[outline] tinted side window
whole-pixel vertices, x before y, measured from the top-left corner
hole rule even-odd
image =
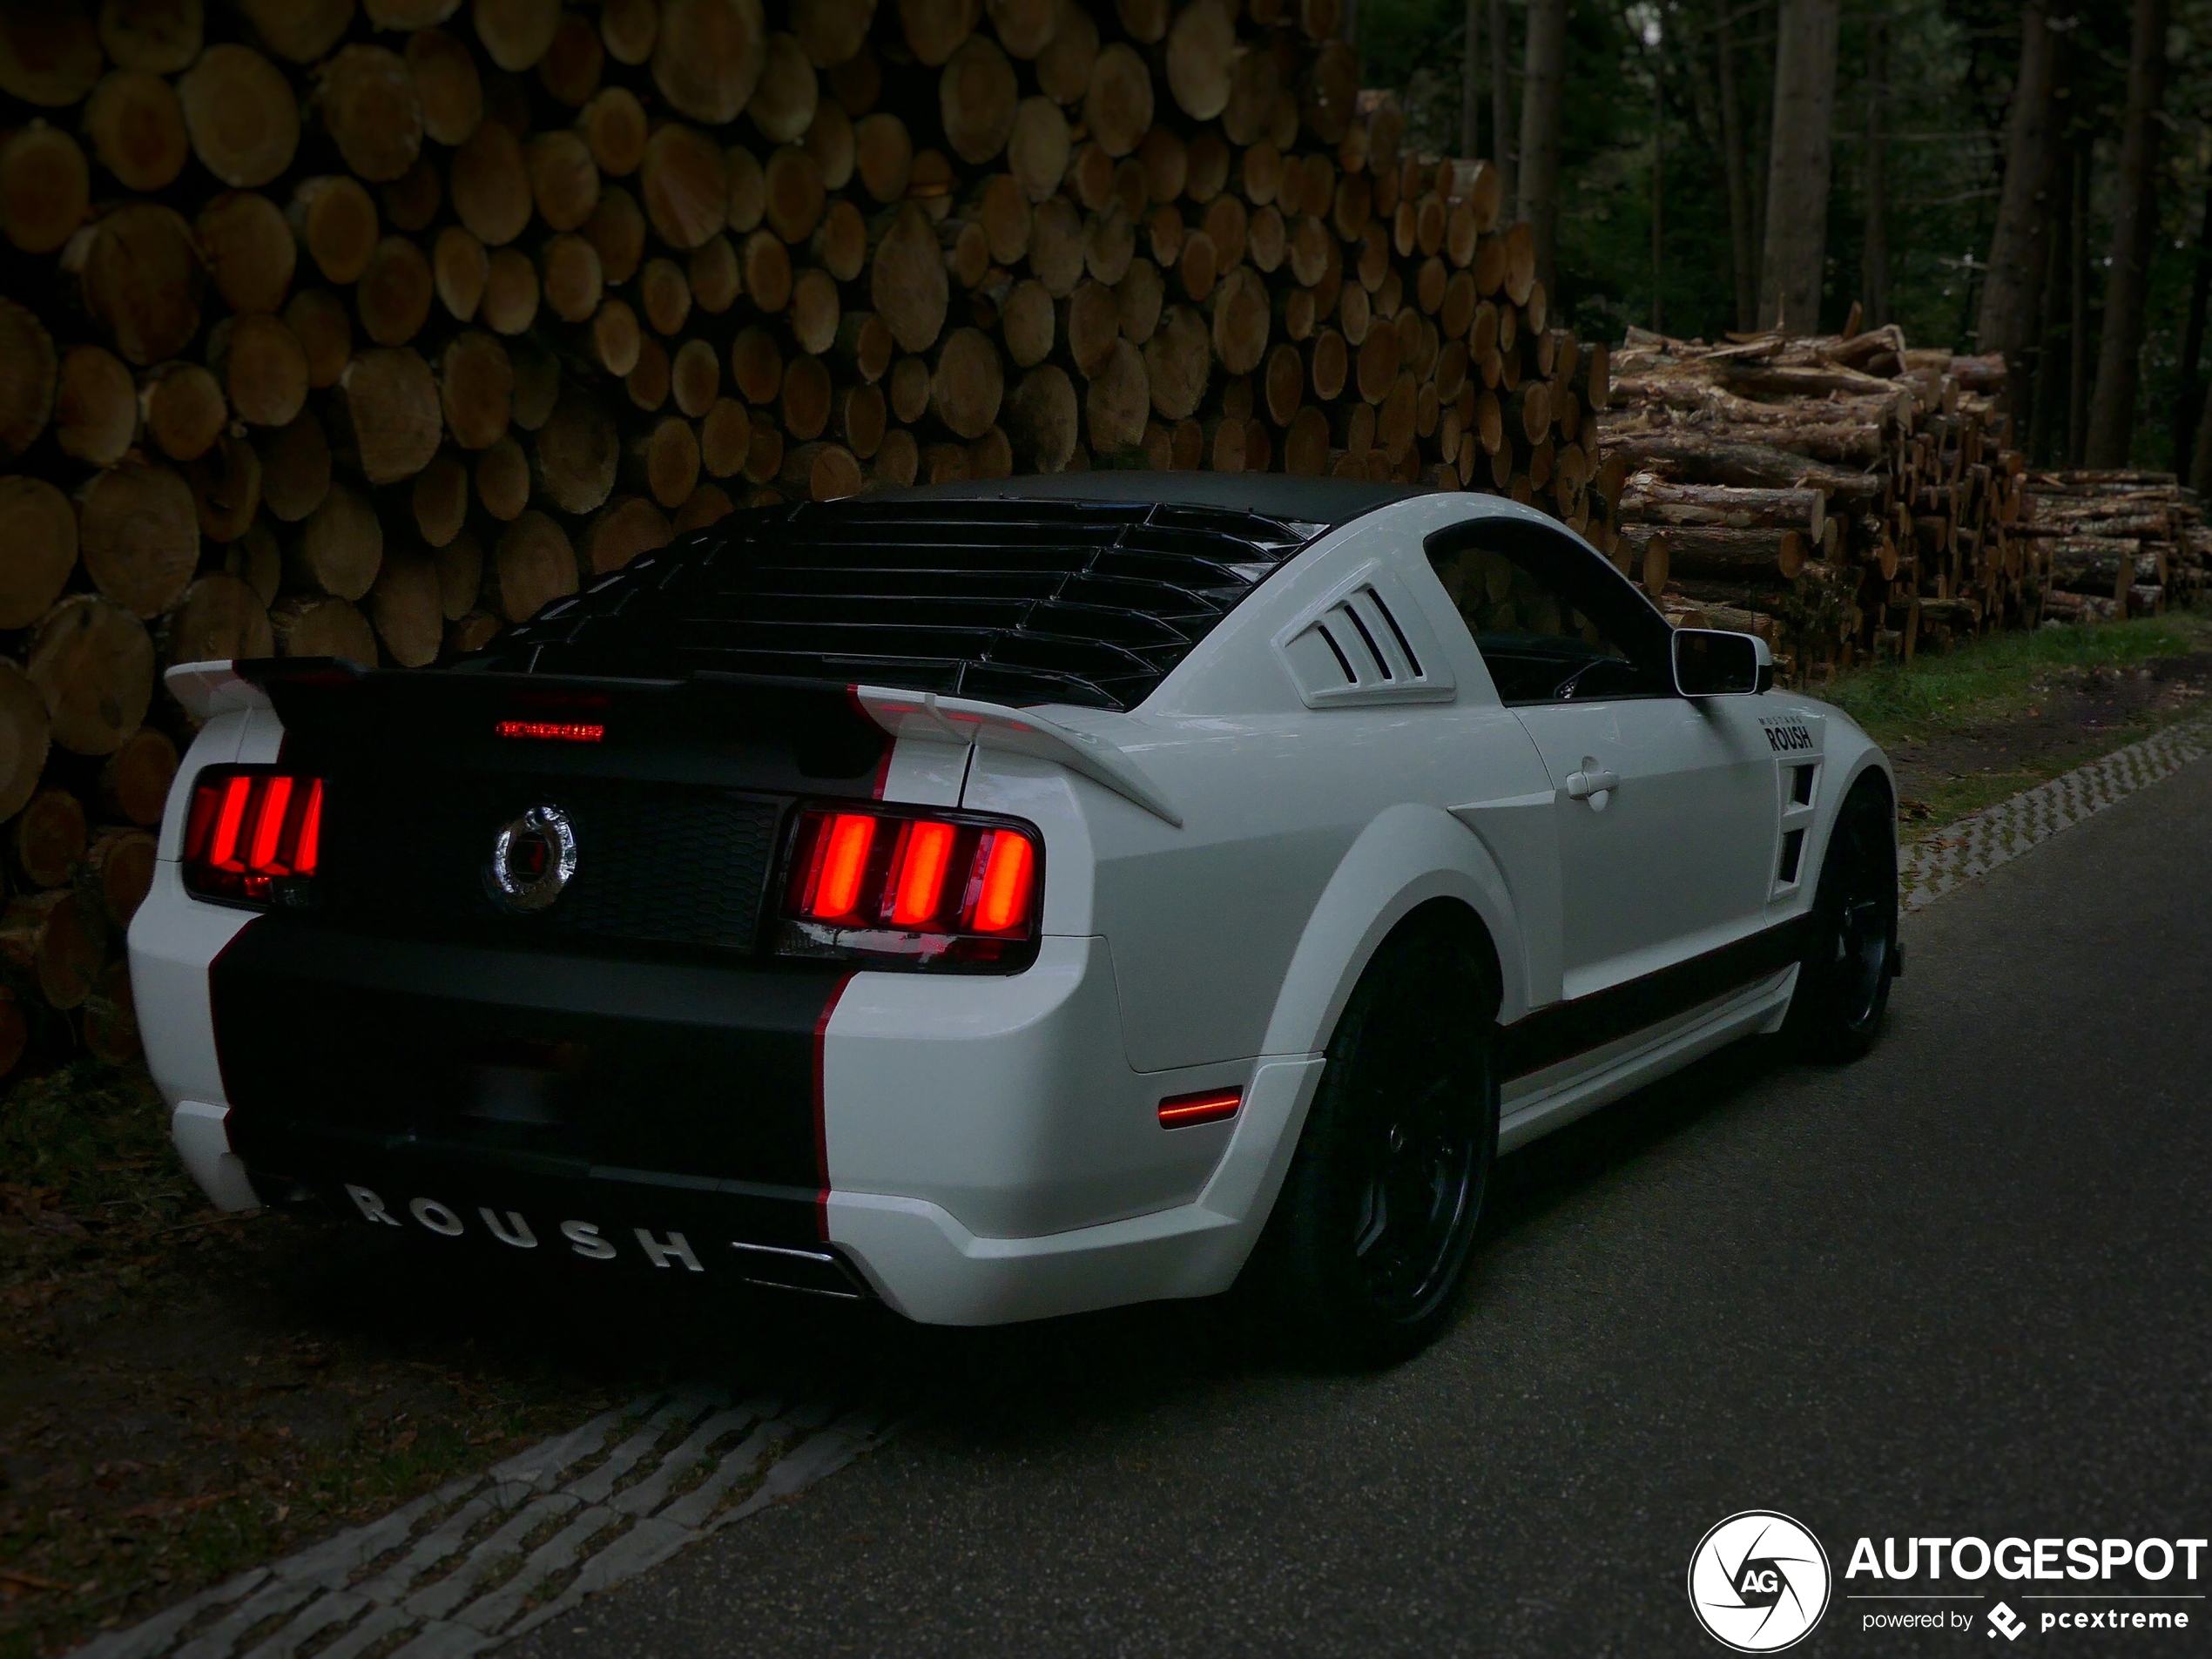
[[[1427,550],[1433,567],[1470,631],[1504,702],[1510,705],[1671,694],[1665,623],[1618,574],[1585,546],[1538,526],[1507,521],[1459,527],[1432,538]]]

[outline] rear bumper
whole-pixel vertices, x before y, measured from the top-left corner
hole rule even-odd
[[[867,1293],[924,1323],[987,1324],[1222,1290],[1235,1278],[1271,1204],[1319,1062],[1248,1062],[1141,1075],[1128,1067],[1110,954],[1103,939],[1049,937],[1032,968],[1011,976],[859,974],[717,963],[680,964],[408,941],[300,925],[192,900],[165,863],[132,933],[132,964],[149,1049],[185,1163],[219,1204],[280,1202],[309,1190],[361,1224],[532,1260],[755,1280],[842,1294]],[[1167,1094],[1245,1084],[1246,1107],[1231,1122],[1163,1131],[1156,1109]]]

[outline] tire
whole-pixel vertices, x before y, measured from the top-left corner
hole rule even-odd
[[[1784,1028],[1785,1039],[1804,1057],[1824,1062],[1848,1062],[1866,1054],[1880,1034],[1898,967],[1897,934],[1898,909],[1894,813],[1878,779],[1869,778],[1855,787],[1842,806],[1825,854],[1811,915],[1813,929]]]
[[[1407,1356],[1433,1340],[1449,1318],[1461,1286],[1497,1143],[1498,1096],[1494,1032],[1500,991],[1493,960],[1464,913],[1447,907],[1417,913],[1387,941],[1357,984],[1328,1046],[1325,1069],[1256,1262],[1275,1312],[1305,1356],[1328,1363],[1381,1364]]]

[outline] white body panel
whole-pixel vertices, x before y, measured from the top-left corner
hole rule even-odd
[[[1497,955],[1501,1025],[1678,964],[1804,913],[1839,801],[1881,754],[1846,718],[1793,694],[1507,708],[1422,548],[1430,533],[1479,516],[1537,516],[1493,498],[1438,494],[1379,509],[1323,537],[1255,590],[1130,714],[1061,706],[1018,712],[862,687],[860,700],[897,738],[880,784],[884,800],[1015,815],[1038,826],[1045,849],[1042,948],[1034,966],[1013,976],[859,972],[841,989],[819,1038],[825,1232],[890,1306],[921,1320],[981,1324],[1226,1288],[1249,1256],[1289,1163],[1338,1018],[1367,962],[1400,919],[1434,900],[1461,905]],[[178,879],[181,805],[200,765],[274,757],[280,733],[266,707],[213,718],[188,756],[163,834],[156,887],[130,931],[134,983],[155,1080],[179,1114],[179,1146],[219,1203],[253,1197],[220,1136],[225,1098],[208,1019],[208,966],[251,916],[192,900]],[[1748,1033],[1778,1024],[1796,978],[1789,968],[1511,1081],[1504,1094],[1501,1143],[1509,1149]],[[1310,645],[1315,619],[1383,604],[1422,663],[1385,685],[1313,689]],[[1234,1086],[1245,1095],[1233,1120],[1169,1131],[1157,1119],[1164,1096]],[[1602,800],[1569,795],[1568,773],[1597,769],[1619,778]],[[1798,878],[1783,880],[1777,849],[1795,831]],[[1797,766],[1811,767],[1812,799],[1791,801]],[[1786,724],[1794,749],[1770,742],[1762,722]]]

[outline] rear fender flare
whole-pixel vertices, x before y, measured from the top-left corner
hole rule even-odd
[[[1528,990],[1521,930],[1502,873],[1476,835],[1448,813],[1433,806],[1405,804],[1385,810],[1359,835],[1325,887],[1296,948],[1270,1021],[1263,1052],[1271,1055],[1322,1053],[1360,975],[1393,927],[1414,909],[1434,900],[1455,900],[1467,906],[1487,930],[1501,975],[1502,995],[1498,1018],[1508,1022],[1527,1010]]]

